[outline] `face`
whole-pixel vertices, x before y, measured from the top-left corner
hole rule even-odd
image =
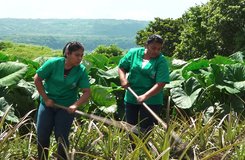
[[[71,64],[69,65],[75,66],[79,65],[81,61],[84,54],[84,51],[81,49],[79,49],[79,50],[71,52],[70,55],[68,52],[67,57],[67,61]]]
[[[154,58],[160,55],[160,52],[162,48],[162,44],[155,42],[151,43],[146,45],[147,51],[147,52],[150,56],[150,57]]]

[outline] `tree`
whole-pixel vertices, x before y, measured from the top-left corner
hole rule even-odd
[[[186,59],[196,58],[202,56],[207,58],[211,58],[217,54],[221,55],[226,56],[230,55],[236,51],[241,50],[245,47],[245,11],[245,0],[212,0],[204,5],[192,7],[182,16],[183,22],[183,30],[180,37],[181,43],[178,44],[175,51],[175,55],[179,58]]]
[[[108,57],[110,57],[122,55],[123,51],[123,50],[118,47],[119,46],[113,45],[106,46],[104,45],[100,45],[91,53],[103,54],[107,56]]]
[[[209,4],[208,5],[210,9],[208,13],[212,16],[211,17],[208,21],[208,26],[213,26],[212,29],[215,32],[219,33],[220,41],[222,42],[221,46],[221,50],[220,54],[222,55],[226,55],[226,56],[230,55],[234,52],[239,50],[244,47],[245,47],[245,15],[245,0],[211,0]]]
[[[217,46],[219,46],[219,39],[217,33],[218,32],[212,32],[210,35],[211,29],[207,24],[207,21],[209,17],[207,13],[208,6],[202,5],[203,6],[198,6],[192,7],[182,16],[183,22],[183,30],[181,33],[180,40],[181,42],[176,46],[176,50],[174,52],[176,57],[187,60],[203,56],[210,58],[211,58],[215,55],[214,54],[218,52]]]

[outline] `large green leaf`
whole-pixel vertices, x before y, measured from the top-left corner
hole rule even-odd
[[[227,91],[227,92],[232,94],[239,93],[239,90],[235,89],[232,84],[226,83],[224,80],[224,75],[225,77],[224,72],[225,66],[218,65],[214,64],[211,64],[210,66],[212,70],[212,76],[210,76],[212,79],[212,83],[213,81],[214,86],[222,91],[223,90]]]
[[[117,78],[118,76],[118,67],[115,67],[115,68],[105,71],[101,69],[98,70],[98,74],[102,77],[107,78],[105,79]]]
[[[34,94],[36,90],[35,86],[33,83],[27,82],[23,80],[20,80],[18,84],[13,86],[8,87],[8,91],[7,92],[4,96],[6,101],[10,104],[13,104],[14,109],[15,107],[15,112],[18,117],[21,117],[31,110],[36,108],[35,104],[35,100],[37,100]]]
[[[99,85],[92,85],[91,88],[91,93],[92,93],[91,97],[93,102],[98,106],[104,106],[108,107],[113,105],[116,104],[116,100],[115,96],[111,93],[113,91],[111,87],[106,87]]]
[[[237,89],[235,88],[234,88],[231,86],[229,86],[224,84],[222,85],[217,85],[215,86],[221,90],[225,90],[229,93],[232,94],[236,94],[241,92]]]
[[[211,75],[209,76],[210,78],[210,82],[211,80],[214,85],[219,84],[223,84],[223,78],[224,74],[223,76],[224,66],[222,65],[210,64],[211,72],[210,71]]]
[[[14,108],[10,105],[8,104],[4,97],[0,97],[0,117],[2,117],[8,109],[7,117],[6,115],[6,120],[13,122],[16,122],[16,124],[19,120],[17,116],[15,116],[14,112]],[[8,111],[9,106],[10,108]]]
[[[180,68],[187,64],[187,62],[183,60],[174,58],[171,62],[172,66],[175,68]]]
[[[113,68],[117,66],[118,65],[120,60],[123,56],[121,55],[119,56],[113,56],[109,58],[109,67],[113,67]]]
[[[225,79],[224,81],[230,84],[233,84],[234,88],[235,88],[241,91],[245,91],[245,65],[241,64],[237,63],[239,64],[229,65],[227,65],[224,70],[224,79]]]
[[[245,79],[244,81],[238,82],[234,82],[234,87],[241,91],[245,91]]]
[[[170,81],[171,79],[170,83],[165,85],[165,88],[170,88],[170,89],[178,86],[182,86],[180,85],[186,80],[182,77],[181,73],[181,69],[175,69],[177,70],[173,70],[170,74]]]
[[[200,74],[203,84],[202,86],[204,87],[208,87],[212,85],[213,85],[214,80],[213,75],[214,74],[210,71],[212,71],[211,67],[209,67],[205,69],[200,69]]]
[[[41,65],[46,61],[49,59],[54,58],[52,57],[45,57],[41,56],[37,58],[32,61],[39,63],[37,64]]]
[[[229,80],[235,82],[245,81],[245,65],[240,63],[236,63],[238,64],[227,65],[225,66],[224,71],[224,79]]]
[[[243,52],[239,51],[235,53],[231,55],[230,54],[230,58],[234,59],[236,61],[243,63],[245,58],[245,52]]]
[[[232,64],[228,65],[220,66],[213,64],[211,65],[214,81],[214,85],[218,88],[222,90],[226,90],[228,93],[235,94],[245,90],[245,67],[243,64],[239,63],[235,64]]]
[[[235,64],[236,62],[230,58],[222,56],[216,55],[215,58],[209,60],[210,64]]]
[[[27,71],[27,65],[23,64],[24,63],[10,62],[3,62],[5,63],[0,63],[0,86],[9,86],[15,84],[17,84],[19,80],[23,78],[23,77]]]
[[[24,79],[30,81],[34,80],[33,79],[33,75],[35,74],[36,70],[37,69],[38,69],[40,65],[36,62],[29,59],[25,57],[19,56],[15,56],[5,55],[0,53],[0,62],[17,62],[22,63],[28,65],[28,70],[25,74]]]
[[[108,107],[103,106],[99,108],[100,110],[107,114],[111,113],[115,113],[117,110],[117,105],[112,105]]]
[[[194,60],[187,64],[182,68],[182,76],[186,79],[190,78],[191,76],[191,72],[195,71],[199,71],[199,69],[206,68],[209,66],[209,61],[204,59],[196,59],[198,60]]]
[[[179,87],[173,88],[170,90],[170,92],[172,99],[176,105],[176,106],[180,108],[185,109],[191,108],[197,99],[199,95],[199,94],[202,90],[201,86],[198,81],[194,78],[190,78],[184,83],[183,87]]]
[[[92,67],[100,68],[101,69],[105,69],[108,64],[109,60],[105,55],[101,54],[100,54],[92,53],[94,54],[89,54],[85,56],[84,56],[83,60],[83,64],[85,65],[87,69],[90,69]]]

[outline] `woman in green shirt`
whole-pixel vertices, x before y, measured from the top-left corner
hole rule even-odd
[[[64,57],[60,57],[54,58],[48,60],[36,71],[36,75],[34,77],[34,82],[39,93],[41,102],[38,110],[37,123],[38,155],[39,159],[47,159],[48,154],[48,150],[50,142],[50,136],[54,128],[55,137],[58,144],[58,155],[64,159],[68,159],[67,158],[64,147],[68,148],[69,144],[68,138],[70,130],[74,117],[74,113],[78,106],[85,103],[88,99],[90,95],[90,87],[88,77],[84,65],[80,64],[84,53],[84,49],[83,45],[78,42],[69,42],[64,46],[63,53]],[[67,110],[59,109],[53,107],[54,103],[68,107]],[[81,90],[83,94],[79,98],[79,90]]]
[[[163,104],[163,88],[167,82],[169,84],[169,71],[167,62],[163,55],[160,52],[162,48],[163,43],[163,39],[158,35],[155,34],[148,37],[145,47],[139,48],[134,48],[128,51],[128,53],[121,59],[119,63],[119,67],[118,71],[122,87],[126,89],[130,86],[134,90],[138,96],[137,100],[127,89],[124,98],[125,103],[126,119],[127,122],[133,125],[139,124],[140,128],[147,130],[151,129],[154,124],[157,124],[157,122],[153,116],[143,107],[142,102],[144,102],[158,115]],[[128,76],[126,75],[128,72]]]

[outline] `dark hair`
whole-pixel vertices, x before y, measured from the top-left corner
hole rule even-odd
[[[63,51],[63,56],[66,57],[66,53],[70,52],[70,53],[78,50],[81,49],[84,51],[84,46],[79,42],[75,41],[73,42],[69,42],[64,46]]]
[[[154,35],[150,35],[147,40],[146,44],[150,44],[154,42],[158,43],[163,44],[163,40],[161,36],[157,34],[152,34]]]

